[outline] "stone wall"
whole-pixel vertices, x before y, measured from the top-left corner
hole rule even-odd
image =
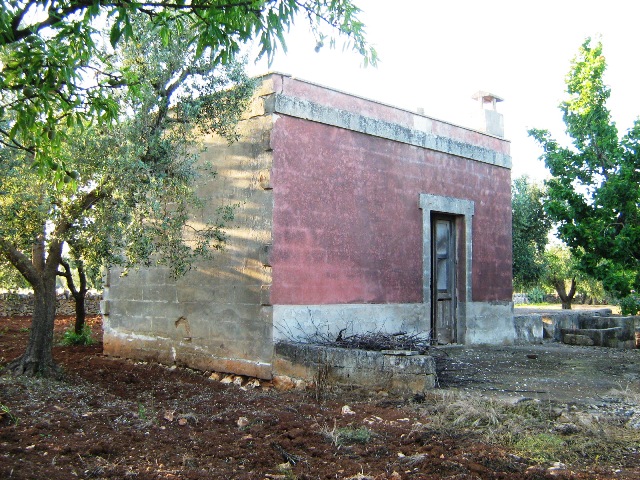
[[[175,280],[165,268],[152,268],[129,272],[124,276],[115,268],[109,273],[104,291],[104,352],[109,355],[152,360],[167,364],[181,364],[200,369],[234,373],[263,378],[271,378],[271,362],[273,354],[272,317],[269,295],[271,280],[270,252],[273,196],[270,184],[271,150],[270,141],[271,117],[264,115],[259,95],[239,125],[241,140],[229,146],[223,138],[212,136],[203,138],[207,150],[201,154],[201,161],[212,165],[217,170],[217,176],[203,176],[198,182],[198,194],[204,206],[191,214],[196,226],[215,221],[218,207],[226,205],[234,205],[235,219],[227,230],[228,239],[225,249],[214,254],[212,259],[201,261],[183,277]]]
[[[31,316],[33,312],[33,293],[26,294],[4,293],[0,295],[0,317],[15,316]],[[61,294],[57,296],[56,311],[56,315],[75,315],[75,302],[70,295]],[[85,301],[85,310],[87,315],[96,315],[100,314],[100,307],[101,295],[87,294]]]

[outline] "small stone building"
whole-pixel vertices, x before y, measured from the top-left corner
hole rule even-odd
[[[241,140],[230,146],[221,138],[207,138],[203,160],[213,163],[219,176],[203,180],[198,188],[206,206],[194,214],[194,223],[213,220],[218,205],[239,204],[226,249],[176,281],[163,268],[143,269],[123,277],[115,270],[108,275],[103,304],[105,353],[267,378],[277,373],[274,361],[274,344],[280,340],[306,341],[315,335],[333,339],[339,333],[393,332],[431,333],[434,343],[512,343],[514,339],[511,270],[511,215],[509,142],[502,138],[502,116],[494,110],[496,97],[481,92],[476,98],[490,108],[481,110],[486,129],[473,130],[275,73],[266,75],[240,125]]]

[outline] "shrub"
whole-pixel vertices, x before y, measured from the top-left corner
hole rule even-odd
[[[620,300],[620,306],[622,315],[637,315],[640,311],[640,297],[633,290],[632,293],[626,297]]]
[[[67,346],[80,345],[85,346],[92,345],[94,341],[91,334],[91,328],[86,324],[78,335],[72,327],[64,332],[62,337],[61,344]]]
[[[538,287],[534,287],[533,289],[528,292],[527,293],[528,302],[531,303],[543,303],[545,300],[546,296],[545,292],[542,288]]]

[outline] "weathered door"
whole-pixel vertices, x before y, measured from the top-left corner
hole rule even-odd
[[[432,317],[431,321],[432,331],[432,342],[439,344],[447,344],[456,342],[456,259],[455,218],[450,216],[433,216],[432,221],[432,237],[431,241],[432,275],[431,283],[432,287]]]

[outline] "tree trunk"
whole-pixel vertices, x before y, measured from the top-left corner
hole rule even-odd
[[[70,290],[75,302],[75,311],[76,315],[74,329],[75,334],[81,335],[83,329],[85,324],[86,313],[85,312],[85,299],[87,291],[88,291],[86,274],[84,269],[83,260],[76,258],[76,266],[80,282],[80,286],[79,291],[76,287],[74,281],[70,263],[61,258],[60,263],[64,269],[64,272],[58,271],[57,275],[64,277]]]
[[[54,325],[56,306],[56,278],[55,274],[44,275],[40,284],[34,287],[34,307],[29,338],[25,353],[20,357],[9,363],[7,367],[8,371],[16,375],[41,376],[47,377],[51,376],[60,377],[61,369],[55,364],[52,354]]]
[[[571,286],[569,292],[566,292],[566,288],[565,283],[563,279],[552,278],[552,283],[561,300],[562,304],[562,309],[571,309],[572,302],[576,292],[576,279],[572,278],[571,282]]]
[[[85,325],[85,293],[81,292],[77,292],[77,294],[74,294],[75,304],[75,313],[76,317],[75,320],[74,331],[77,335],[81,335]]]

